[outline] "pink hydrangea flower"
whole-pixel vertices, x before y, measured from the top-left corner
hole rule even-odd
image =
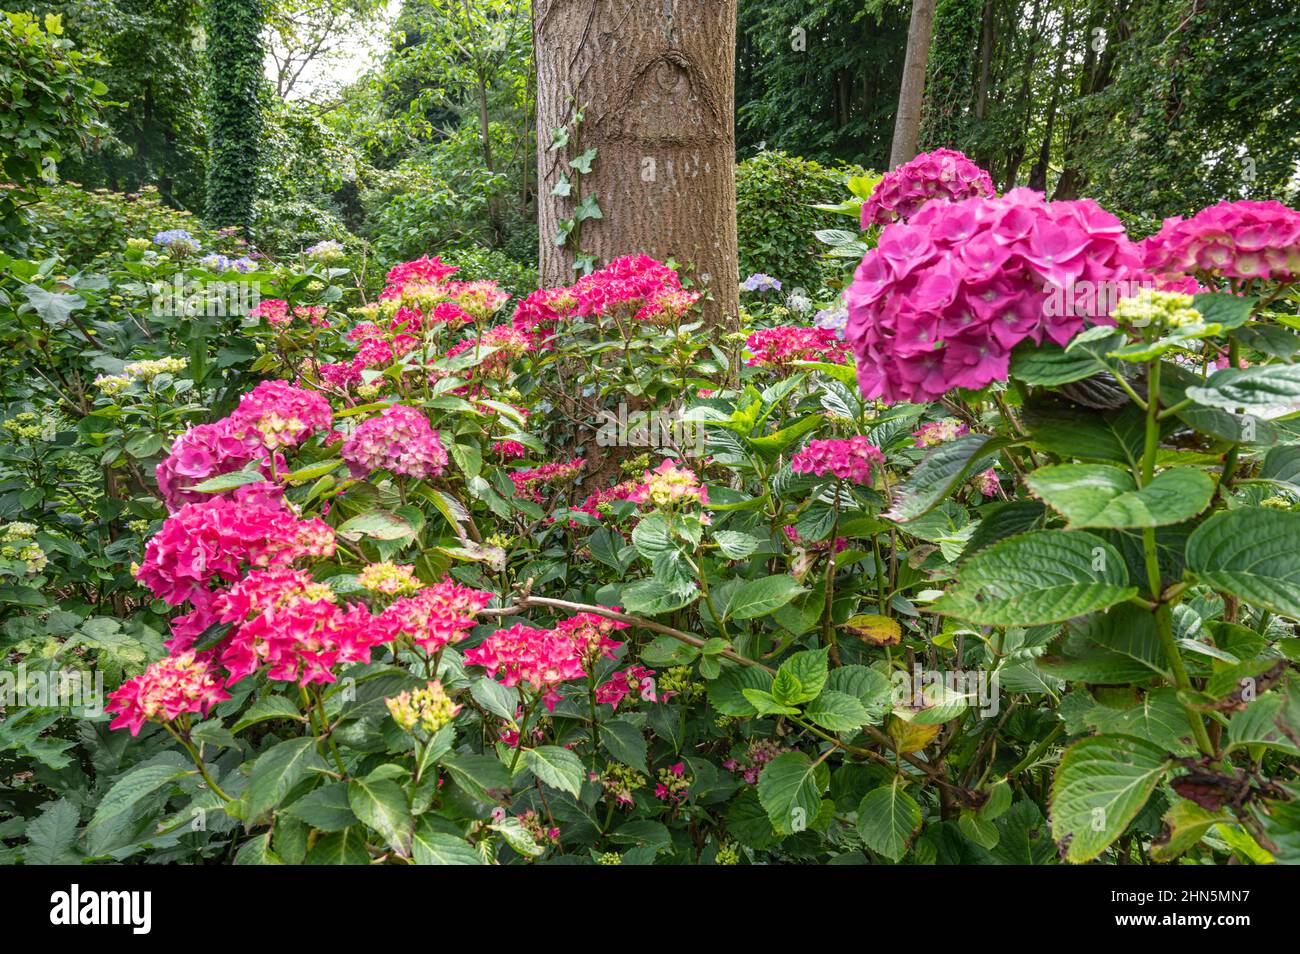
[[[560,621],[554,630],[573,639],[580,649],[580,654],[586,668],[590,669],[601,656],[613,660],[616,650],[624,645],[610,638],[612,633],[628,628],[629,624],[593,613],[580,613]],[[620,607],[604,607],[616,612],[620,611]]]
[[[197,425],[177,436],[168,455],[157,467],[155,472],[160,494],[169,512],[175,512],[187,503],[212,499],[212,494],[188,489],[210,478],[244,469],[254,462],[269,455],[259,434],[238,427],[229,417],[213,423]]]
[[[334,668],[351,663],[369,663],[372,649],[389,638],[364,606],[357,604],[339,605],[332,598],[308,599],[304,598],[281,605],[274,605],[235,628],[221,649],[221,661],[230,674],[226,685],[232,685],[266,665],[269,680],[297,682],[301,686],[336,682]]]
[[[1242,201],[1222,201],[1200,211],[1188,220],[1177,217],[1166,219],[1160,232],[1140,243],[1145,266],[1153,272],[1163,275],[1202,274],[1239,279],[1263,279],[1288,283],[1300,277],[1300,212],[1275,201]]]
[[[267,448],[273,449],[298,445],[316,432],[328,432],[332,427],[333,415],[328,401],[318,393],[300,388],[281,380],[263,381],[242,397],[230,420],[234,428],[239,432],[256,434]]]
[[[899,219],[909,219],[926,203],[932,199],[955,201],[969,198],[994,196],[995,192],[990,175],[959,151],[940,148],[920,155],[886,174],[863,204],[861,211],[861,223],[863,230],[872,224],[885,225]]]
[[[481,645],[465,652],[464,659],[467,664],[480,666],[499,682],[508,687],[526,685],[541,696],[548,711],[552,711],[560,697],[557,687],[565,681],[585,678],[580,647],[568,635],[551,630],[536,628],[520,623],[506,629],[497,630],[486,638]]]
[[[914,446],[918,448],[927,448],[952,440],[969,433],[969,427],[964,423],[954,418],[946,418],[940,421],[926,423],[911,434],[915,439]]]
[[[146,546],[144,560],[135,577],[158,598],[177,606],[206,590],[213,581],[235,582],[245,569],[287,565],[306,556],[326,557],[334,554],[334,531],[318,519],[302,520],[283,506],[236,501],[224,497],[186,505],[168,519]]]
[[[572,316],[577,306],[577,299],[570,288],[564,287],[546,289],[538,289],[520,301],[512,318],[512,326],[523,333],[544,338],[553,334],[558,324]]]
[[[648,503],[660,509],[674,509],[684,503],[708,506],[707,488],[700,482],[696,474],[687,468],[678,466],[672,459],[664,459],[658,467],[644,472],[641,484],[636,488],[635,495],[628,498],[640,503]]]
[[[554,462],[513,472],[508,475],[515,488],[515,496],[532,500],[538,503],[543,502],[542,488],[554,484],[572,481],[582,472],[586,463],[584,459],[579,457],[567,462]]]
[[[214,706],[231,697],[223,689],[220,671],[215,667],[210,653],[183,652],[150,664],[143,673],[128,680],[110,695],[104,710],[118,714],[110,724],[109,729],[128,728],[132,736],[136,736],[146,721],[169,722],[188,712],[206,716]]]
[[[1040,193],[1018,188],[1003,197],[929,203],[908,222],[885,226],[878,245],[865,255],[845,296],[849,317],[845,332],[856,353],[859,383],[865,397],[930,403],[954,388],[978,389],[1006,376],[1011,348],[1025,339],[1066,344],[1084,325],[1084,316],[1048,304],[1081,281],[1097,288],[1130,283],[1141,276],[1137,247],[1128,240],[1120,221],[1089,200],[1048,203]],[[1109,323],[1107,315],[1096,314],[1093,321]]]
[[[869,485],[873,464],[884,464],[884,454],[864,436],[859,435],[848,439],[813,440],[793,456],[791,464],[792,471],[820,476],[831,474],[838,478],[864,485]]]
[[[752,356],[745,361],[748,366],[788,370],[794,361],[812,361],[839,364],[846,362],[848,349],[833,330],[811,327],[789,326],[780,326],[753,332],[747,340],[746,347]]]
[[[440,441],[440,433],[432,429],[426,416],[413,408],[394,403],[378,415],[363,421],[344,442],[341,454],[354,478],[377,471],[385,470],[395,475],[407,475],[419,480],[439,476],[448,463],[447,454]]]
[[[502,461],[506,461],[524,458],[527,453],[525,446],[519,442],[511,440],[498,440],[491,443],[491,449]]]
[[[386,633],[389,639],[410,641],[429,654],[435,653],[447,644],[462,641],[476,622],[476,616],[488,603],[493,594],[461,585],[448,578],[435,585],[426,587],[414,596],[397,600],[380,614],[378,624]]]
[[[631,666],[626,669],[615,673],[610,679],[596,689],[596,703],[607,704],[616,710],[626,697],[634,695],[645,701],[657,702],[653,678],[655,674],[653,670],[639,666]]]
[[[393,266],[386,275],[387,285],[399,295],[406,284],[439,284],[459,270],[457,266],[452,266],[442,262],[438,256],[434,256],[431,260],[427,254],[418,259]]]

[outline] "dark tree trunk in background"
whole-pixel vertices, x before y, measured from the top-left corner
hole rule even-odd
[[[251,222],[256,190],[262,128],[259,97],[263,76],[263,49],[261,38],[264,22],[262,0],[209,0],[207,29],[209,147],[205,219],[216,228],[237,225],[246,230]]]
[[[921,113],[936,0],[913,0],[903,73],[890,157],[890,169],[894,168],[916,156],[921,124]]]
[[[711,290],[713,301],[704,306],[706,319],[717,324],[738,315],[738,278],[734,167],[734,89],[736,0],[534,0],[534,48],[537,77],[538,187],[541,279],[545,287],[572,283],[575,252],[592,253],[600,265],[619,255],[644,253],[659,259],[675,258],[700,290]],[[574,214],[575,197],[596,194],[602,217],[583,220],[579,241],[556,246],[557,227]],[[576,139],[563,149],[550,149],[553,129],[572,125],[576,107],[585,111]],[[576,176],[567,161],[594,147],[598,151],[589,174]],[[569,197],[551,194],[566,173],[578,183]]]

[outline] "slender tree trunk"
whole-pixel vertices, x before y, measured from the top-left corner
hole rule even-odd
[[[592,254],[602,263],[621,255],[643,253],[661,259],[674,258],[699,289],[712,292],[704,317],[717,324],[739,315],[734,167],[734,68],[736,0],[534,0],[534,53],[537,73],[538,189],[541,279],[547,287],[573,282],[575,254]],[[574,215],[575,198],[595,195],[602,217],[583,220],[579,240],[557,245],[557,229]],[[552,148],[553,129],[572,127],[576,108],[583,111],[582,122],[566,147]],[[597,151],[589,174],[580,174],[569,162],[594,147]],[[575,183],[567,195],[555,195],[556,188],[566,176]]]
[[[981,30],[980,57],[980,70],[974,110],[975,116],[978,120],[986,119],[995,38],[994,29],[995,12],[994,7],[994,0],[984,0]]]
[[[891,149],[890,167],[894,168],[916,156],[921,124],[921,114],[936,0],[913,0],[904,67]]]

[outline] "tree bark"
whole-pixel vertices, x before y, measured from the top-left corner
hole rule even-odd
[[[736,0],[534,0],[534,53],[537,75],[538,187],[541,279],[546,287],[572,283],[577,251],[595,255],[601,264],[621,255],[645,253],[661,260],[675,258],[697,289],[712,292],[703,314],[712,324],[733,321],[739,312],[734,166],[734,91]],[[596,195],[602,218],[582,221],[580,241],[556,246],[557,226],[571,216],[578,196]],[[598,151],[589,174],[581,175],[572,195],[551,194],[564,175],[576,179],[568,160],[593,147]],[[571,125],[577,108],[585,113],[574,141],[564,148],[552,149],[552,130]]]
[[[913,0],[904,67],[891,149],[890,168],[895,168],[916,156],[921,124],[921,113],[932,32],[936,0]]]

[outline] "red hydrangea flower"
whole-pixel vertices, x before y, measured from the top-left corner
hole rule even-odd
[[[357,604],[339,605],[330,598],[298,600],[267,609],[235,628],[221,650],[221,661],[229,672],[228,686],[268,665],[268,679],[297,683],[301,686],[336,682],[333,668],[350,663],[369,663],[372,649],[389,638],[364,606]]]
[[[387,285],[399,295],[406,284],[439,284],[459,270],[458,266],[452,266],[442,262],[437,255],[431,259],[427,254],[419,259],[399,264],[391,268],[386,276]]]
[[[214,706],[231,697],[223,689],[220,671],[214,666],[211,653],[183,652],[150,664],[141,675],[131,678],[109,695],[105,710],[118,715],[110,724],[109,729],[128,728],[132,736],[136,736],[146,721],[169,722],[186,713],[195,713],[205,717]]]
[[[568,635],[551,630],[536,628],[520,623],[506,629],[498,630],[487,637],[481,645],[465,652],[465,663],[483,667],[489,675],[505,686],[527,685],[541,695],[548,711],[552,711],[560,696],[556,687],[564,681],[585,678],[580,647]]]
[[[447,644],[462,641],[476,622],[475,615],[486,606],[493,594],[460,585],[448,578],[435,585],[424,588],[414,596],[397,600],[380,614],[377,625],[387,634],[388,639],[410,641],[432,655]]]
[[[828,329],[794,326],[780,326],[772,328],[759,330],[749,336],[745,345],[752,356],[745,361],[748,366],[788,370],[794,361],[813,361],[840,364],[846,361],[847,347],[837,336],[833,330]]]
[[[634,665],[616,673],[607,681],[597,688],[595,698],[598,703],[609,704],[615,711],[625,698],[630,695],[635,695],[646,701],[657,701],[653,679],[654,671],[643,667]]]
[[[580,653],[586,667],[590,669],[601,656],[610,659],[615,659],[615,651],[624,644],[610,639],[612,633],[628,628],[629,624],[593,613],[580,613],[560,621],[556,626],[556,632],[566,635],[580,647]],[[620,611],[620,607],[605,607],[616,612]]]
[[[555,462],[513,472],[508,475],[515,487],[515,496],[530,499],[538,503],[543,502],[542,487],[552,484],[571,481],[581,473],[586,463],[583,458],[576,458],[566,463]]]
[[[994,196],[995,192],[990,175],[959,151],[941,148],[919,155],[886,174],[863,204],[861,211],[861,225],[864,229],[873,224],[884,225],[899,219],[909,219],[926,203],[932,199],[955,201],[969,198]]]

